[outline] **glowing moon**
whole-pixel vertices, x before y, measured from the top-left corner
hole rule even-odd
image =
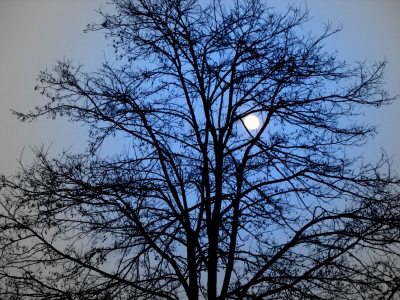
[[[260,123],[259,119],[255,115],[249,114],[251,115],[246,116],[244,120],[244,123],[247,129],[252,130],[254,130],[258,128]]]

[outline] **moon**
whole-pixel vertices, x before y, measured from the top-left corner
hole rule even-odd
[[[246,116],[244,120],[244,125],[245,125],[247,129],[252,130],[258,129],[260,122],[257,116],[251,114],[247,116]]]

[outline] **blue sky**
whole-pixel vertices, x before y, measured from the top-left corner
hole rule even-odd
[[[100,16],[95,12],[101,4],[106,11],[106,0],[0,0],[0,173],[11,175],[18,166],[17,162],[24,147],[26,147],[23,158],[24,163],[28,164],[30,160],[29,146],[51,145],[51,151],[54,155],[72,146],[72,152],[82,152],[85,148],[86,130],[78,124],[72,124],[63,119],[54,120],[43,118],[32,123],[21,123],[11,114],[10,109],[24,112],[46,102],[46,98],[33,90],[40,70],[51,69],[58,59],[64,58],[83,63],[87,71],[93,71],[100,67],[105,55],[111,62],[114,57],[112,47],[106,47],[108,43],[100,32],[84,34],[83,31],[89,23],[100,20]],[[369,0],[338,0],[334,1],[316,0],[292,1],[303,6],[307,5],[314,17],[307,27],[317,34],[321,32],[324,24],[330,21],[335,26],[343,25],[343,30],[327,40],[327,47],[333,51],[338,49],[338,57],[350,62],[367,59],[369,65],[385,58],[389,61],[385,77],[387,83],[386,88],[392,95],[400,94],[400,1],[394,0],[375,1]],[[379,124],[379,135],[375,138],[362,150],[367,160],[373,161],[379,159],[382,146],[390,156],[394,156],[394,168],[400,173],[400,100],[389,107],[366,111],[365,122],[372,124]],[[285,7],[287,2],[280,0],[268,1],[270,6]]]

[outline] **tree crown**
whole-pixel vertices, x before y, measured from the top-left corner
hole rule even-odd
[[[360,159],[346,156],[346,148],[363,145],[376,129],[354,119],[364,107],[387,105],[394,99],[382,88],[385,60],[368,68],[364,61],[351,68],[323,49],[324,40],[339,30],[328,25],[320,36],[301,31],[301,26],[309,20],[308,13],[290,5],[286,13],[277,12],[257,0],[233,1],[229,8],[216,0],[205,6],[194,0],[114,0],[117,14],[103,13],[103,24],[89,26],[88,30],[106,30],[106,37],[112,39],[117,56],[124,63],[113,65],[107,62],[96,72],[88,73],[68,61],[59,61],[52,71],[40,73],[38,89],[50,99],[49,103],[27,114],[15,112],[22,121],[30,121],[45,114],[52,117],[66,115],[71,121],[89,124],[89,152],[79,155],[68,153],[51,160],[43,149],[36,149],[37,159],[30,167],[23,167],[15,179],[3,178],[4,191],[0,218],[3,231],[0,245],[5,254],[0,273],[12,288],[0,292],[39,299],[82,297],[86,299],[331,299],[355,299],[359,295],[375,297],[394,293],[397,288],[393,275],[381,270],[380,265],[396,270],[394,246],[398,239],[399,201],[396,192],[397,178],[390,173],[383,174],[381,168],[390,163],[385,156],[375,165],[356,166]],[[95,155],[105,139],[122,132],[131,146],[112,157],[101,158]],[[256,115],[261,124],[254,131],[244,126],[244,117]],[[362,262],[357,253],[362,250],[369,254],[370,261]],[[46,266],[55,268],[47,275],[42,275]],[[381,252],[387,254],[388,260],[376,259]],[[11,252],[21,246],[23,254]],[[25,247],[25,241],[31,242],[35,247]]]

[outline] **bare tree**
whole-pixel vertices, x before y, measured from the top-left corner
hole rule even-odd
[[[59,61],[52,72],[41,72],[37,89],[49,97],[48,103],[27,114],[14,112],[24,122],[43,116],[66,116],[73,122],[82,122],[90,127],[88,150],[83,155],[66,152],[55,158],[50,158],[45,148],[33,148],[37,159],[29,166],[22,165],[14,177],[1,177],[2,190],[0,222],[0,296],[9,299],[368,299],[393,299],[400,285],[399,268],[400,200],[398,196],[398,180],[390,171],[390,161],[385,154],[375,165],[362,163],[362,158],[346,154],[365,143],[376,129],[357,121],[364,108],[389,104],[393,99],[382,89],[384,61],[367,68],[364,61],[350,67],[322,48],[326,38],[340,30],[328,25],[319,37],[301,29],[309,19],[307,12],[290,5],[285,13],[280,13],[257,0],[236,0],[229,7],[216,0],[204,7],[195,0],[113,0],[118,11],[114,16],[103,12],[103,24],[90,26],[87,30],[106,30],[121,62],[114,65],[106,62],[97,72],[87,73],[68,61]],[[100,157],[99,147],[115,134],[126,136],[127,145],[111,157]],[[250,115],[256,116],[261,123],[255,130],[244,126],[244,118]]]

